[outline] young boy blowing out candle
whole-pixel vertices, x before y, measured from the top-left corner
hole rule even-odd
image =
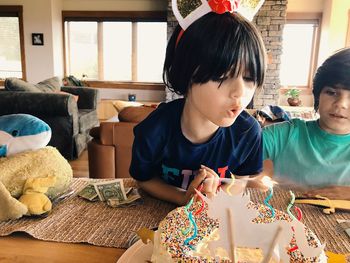
[[[207,2],[212,10],[200,17],[189,25],[176,28],[168,44],[164,66],[163,78],[167,88],[185,97],[160,106],[134,129],[135,140],[133,146],[130,175],[138,181],[140,187],[155,197],[182,205],[186,204],[195,193],[194,189],[199,187],[205,181],[202,191],[208,195],[215,193],[218,185],[218,177],[231,177],[231,172],[239,176],[259,174],[262,169],[262,148],[260,125],[244,109],[252,99],[256,89],[262,86],[265,73],[265,49],[259,32],[250,22],[234,10],[237,6],[235,1],[230,2],[230,9],[227,5],[217,6],[219,0]],[[214,180],[205,180],[210,177]]]

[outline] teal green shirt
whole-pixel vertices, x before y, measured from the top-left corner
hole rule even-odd
[[[281,179],[283,178],[302,185],[316,186],[333,185],[350,185],[350,135],[338,135],[327,133],[319,127],[317,120],[311,121],[307,121],[299,119],[293,119],[289,122],[285,122],[267,126],[263,130],[263,158],[272,160],[274,164],[274,178]]]

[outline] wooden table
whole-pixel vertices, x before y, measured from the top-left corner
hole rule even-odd
[[[87,244],[67,243],[50,242],[38,240],[31,237],[31,236],[24,233],[17,233],[4,237],[0,237],[0,263],[38,263],[42,262],[49,263],[98,263],[102,262],[107,263],[115,263],[125,251],[125,249],[110,248],[104,247],[100,247]]]
[[[89,226],[87,233],[91,234],[93,232],[100,237],[108,238],[108,232],[114,230],[113,235],[117,236],[124,231],[129,230],[134,225],[141,226],[141,223],[149,222],[155,218],[160,221],[172,206],[166,203],[144,195],[143,200],[144,202],[142,206],[131,207],[127,210],[120,209],[112,210],[106,210],[104,206],[97,203],[90,203],[74,197],[68,199],[57,205],[51,216],[43,220],[41,225],[46,227],[41,230],[46,230],[49,234],[64,233],[69,236],[71,231],[81,231],[84,224],[80,225],[76,224],[76,219],[71,222],[68,219],[80,218],[84,218]],[[17,228],[16,232],[8,236],[0,237],[0,263],[38,263],[42,262],[55,263],[67,262],[74,263],[86,262],[87,263],[111,262],[116,263],[126,249],[101,247],[78,242],[84,241],[93,244],[87,235],[84,239],[78,238],[75,243],[48,242],[35,239],[22,232],[31,230],[33,234],[38,234],[40,224],[34,220],[30,219],[24,219],[15,223]],[[350,220],[350,213],[337,211],[337,213],[332,215],[326,215],[322,213],[322,209],[316,207],[305,205],[299,205],[304,214],[303,222],[313,230],[318,236],[322,242],[326,242],[328,250],[337,253],[349,253],[350,249],[350,240],[344,231],[337,230],[337,225],[336,218]],[[277,209],[285,210],[288,204],[290,197],[289,192],[275,187],[274,194],[270,204]],[[267,196],[263,192],[252,190],[251,197],[253,201],[257,200],[259,203]],[[102,226],[108,229],[110,225],[116,225],[115,222],[119,222],[119,227],[113,227],[106,231],[100,232],[101,227],[94,228],[91,226]],[[127,247],[125,243],[118,243],[123,238],[118,238],[116,243],[113,243],[115,247]],[[86,208],[90,208],[92,217],[84,217]],[[77,186],[87,182],[77,179],[72,185]],[[132,224],[123,222],[121,218],[132,221]],[[68,215],[67,208],[70,212],[69,217],[61,218],[61,215]],[[62,241],[48,236],[46,240],[53,240]],[[70,210],[72,205],[80,208],[76,210]],[[132,182],[125,180],[125,183],[130,187]],[[3,227],[7,226],[12,224],[2,223]],[[59,222],[60,224],[52,224],[52,222]],[[112,244],[106,239],[106,244]],[[29,230],[25,225],[31,226]],[[156,213],[151,213],[151,211],[156,211]],[[64,223],[60,222],[60,218]]]

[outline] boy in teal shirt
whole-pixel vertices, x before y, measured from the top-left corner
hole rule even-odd
[[[327,59],[317,71],[313,83],[314,109],[319,112],[320,119],[312,121],[308,121],[297,119],[265,127],[263,131],[263,145],[264,167],[268,166],[270,159],[273,163],[274,178],[291,182],[304,186],[313,186],[314,190],[308,191],[309,195],[319,194],[332,199],[350,199],[350,48],[339,51]]]

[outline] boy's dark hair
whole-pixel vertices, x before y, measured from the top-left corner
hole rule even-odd
[[[320,94],[323,88],[327,86],[334,88],[337,88],[337,85],[341,85],[343,89],[344,88],[350,90],[350,48],[346,48],[338,51],[334,54],[325,60],[322,65],[318,69],[313,80],[314,109],[317,111],[319,106],[319,102]]]
[[[185,31],[176,46],[176,42],[181,29],[178,25],[170,39],[167,47],[163,73],[163,80],[166,86],[171,90],[180,95],[186,95],[190,86],[194,83],[198,83],[202,84],[211,80],[216,81],[220,80],[224,76],[237,77],[238,75],[247,73],[254,80],[258,87],[262,86],[265,77],[266,59],[264,44],[258,31],[254,25],[237,13],[230,13],[218,14],[211,12],[196,21]]]

